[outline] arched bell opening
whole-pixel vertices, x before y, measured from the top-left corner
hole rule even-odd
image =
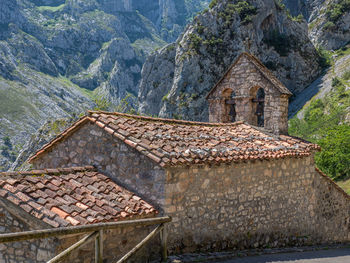
[[[227,89],[222,92],[223,101],[222,99],[223,104],[223,108],[224,108],[223,112],[222,121],[227,123],[230,122],[235,122],[236,120],[236,104],[235,99],[236,95],[234,91],[231,89]]]
[[[257,87],[253,87],[250,93],[252,105],[251,110],[252,110],[251,114],[252,124],[257,126],[260,127],[264,127],[264,116],[265,92],[263,88]]]

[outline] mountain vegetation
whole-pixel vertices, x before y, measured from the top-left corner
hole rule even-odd
[[[324,80],[318,92],[289,122],[289,130],[290,134],[294,135],[319,144],[322,147],[322,151],[316,155],[316,165],[327,174],[336,180],[341,180],[350,179],[350,82],[350,46],[346,46],[334,52],[329,52],[329,56],[331,60],[331,65],[324,77]]]

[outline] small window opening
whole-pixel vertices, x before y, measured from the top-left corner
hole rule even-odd
[[[236,95],[234,91],[231,92],[231,93],[225,101],[226,106],[228,110],[228,122],[235,122],[236,120],[236,111],[235,104],[236,106],[235,99]]]
[[[257,92],[256,99],[253,101],[257,103],[256,110],[255,114],[257,115],[257,126],[262,127],[264,127],[264,109],[265,93],[263,89],[261,87]]]

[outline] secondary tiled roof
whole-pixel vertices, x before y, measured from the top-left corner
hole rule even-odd
[[[96,171],[94,167],[76,167],[72,168],[64,168],[56,169],[36,170],[25,172],[14,172],[0,173],[0,197],[16,205],[28,213],[54,227],[87,224],[110,221],[116,221],[124,219],[129,219],[133,217],[146,217],[155,216],[158,212],[150,205],[134,194],[121,187],[104,175]]]
[[[159,164],[163,167],[170,166],[206,163],[218,163],[248,160],[278,159],[279,158],[309,156],[311,152],[320,149],[317,145],[304,141],[300,139],[282,135],[278,136],[273,135],[255,127],[239,122],[229,124],[219,123],[207,123],[155,118],[131,115],[119,113],[95,112],[90,112],[90,114],[79,121],[46,146],[32,157],[32,160],[50,150],[53,146],[66,138],[87,121],[95,124],[110,134],[114,136]]]
[[[279,79],[275,77],[275,76],[259,59],[252,55],[246,52],[243,52],[235,61],[229,68],[223,76],[215,85],[210,91],[206,97],[207,98],[209,98],[210,94],[212,94],[218,85],[225,79],[227,75],[230,71],[238,62],[242,57],[246,57],[250,62],[254,64],[259,71],[264,75],[266,79],[270,81],[282,94],[287,94],[285,95],[291,96],[292,94],[282,83]]]

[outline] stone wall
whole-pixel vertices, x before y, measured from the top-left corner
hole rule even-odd
[[[278,134],[279,133],[286,134],[288,130],[288,96],[280,93],[278,89],[272,85],[270,81],[266,79],[256,67],[244,56],[242,57],[238,62],[227,74],[225,78],[221,81],[212,94],[210,94],[208,98],[209,104],[209,122],[229,122],[229,107],[226,107],[225,100],[229,98],[230,92],[235,91],[235,99],[236,121],[245,121],[252,125],[257,126],[257,114],[256,116],[257,103],[252,102],[252,98],[256,98],[256,94],[259,88],[263,88],[265,93],[264,114],[264,127]]]
[[[159,209],[162,207],[164,198],[165,174],[164,170],[147,157],[118,139],[109,134],[94,124],[87,123],[65,140],[53,147],[51,151],[34,160],[33,165],[37,169],[90,165],[94,165],[102,172],[119,184],[129,190],[136,193],[145,200],[151,203]]]
[[[325,177],[316,172],[313,157],[293,158],[277,160],[224,164],[215,166],[203,165],[193,165],[189,167],[175,167],[164,170],[147,157],[105,132],[94,124],[85,124],[68,138],[53,147],[51,151],[40,156],[34,163],[36,168],[50,168],[66,166],[96,165],[100,171],[108,175],[116,181],[158,207],[162,213],[172,216],[174,220],[169,227],[170,252],[175,252],[219,250],[231,248],[274,247],[350,241],[349,228],[350,201],[346,194]]]
[[[81,235],[69,236],[62,236],[55,238],[29,240],[29,241],[6,243],[0,244],[0,263],[16,263],[20,262],[31,263],[42,263],[46,262],[85,236],[86,234]],[[119,259],[134,247],[157,226],[140,226],[136,227],[129,227],[120,229],[104,230],[104,258],[105,262],[115,262]],[[20,232],[38,229],[46,229],[51,227],[33,218],[29,215],[25,216],[19,207],[15,216],[3,207],[7,204],[1,202],[0,207],[0,233]],[[94,241],[91,241],[75,251],[67,258],[61,261],[69,263],[94,263],[95,247]],[[131,258],[129,262],[145,262],[160,258],[160,241],[158,236]],[[11,206],[11,211],[15,208]]]
[[[165,213],[173,217],[173,221],[169,227],[169,246],[173,252],[180,252],[218,250],[233,248],[243,249],[247,248],[291,246],[350,241],[349,223],[350,207],[349,198],[335,186],[315,171],[312,157],[298,159],[294,158],[271,161],[261,161],[215,166],[202,165],[185,168],[172,168],[167,171],[167,183]]]
[[[103,246],[104,262],[113,263],[118,261],[123,256],[133,248],[157,226],[149,226],[147,227],[130,227],[119,229],[108,230],[104,231]],[[132,257],[128,262],[148,262],[160,258],[160,240],[158,235]],[[94,263],[95,251],[95,246],[94,241],[90,241],[71,254],[68,258],[65,258],[63,262],[70,263]],[[80,240],[84,235],[79,235],[74,237],[64,238],[62,241],[58,251],[62,251],[74,243]]]
[[[16,263],[20,262],[35,263],[42,263],[46,262],[54,256],[57,243],[57,239],[40,239],[20,242],[4,243],[0,244],[0,263]],[[0,233],[20,232],[25,231],[33,230],[33,228],[29,225],[30,219],[26,218],[21,219],[17,216],[15,216],[4,208],[4,204],[0,204]]]

